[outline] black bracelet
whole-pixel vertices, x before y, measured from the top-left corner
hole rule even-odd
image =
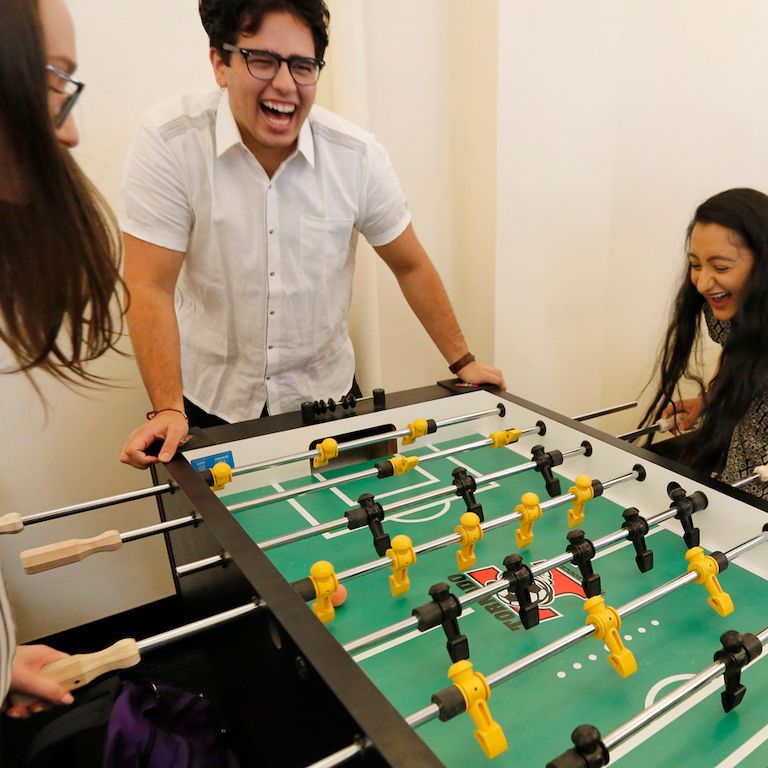
[[[454,374],[456,374],[463,368],[467,365],[475,361],[474,355],[469,352],[463,356],[449,366],[449,371]]]

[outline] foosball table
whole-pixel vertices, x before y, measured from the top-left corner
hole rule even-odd
[[[768,694],[768,666],[762,663],[768,616],[761,599],[767,595],[766,504],[609,435],[508,394],[447,384],[326,407],[199,431],[180,455],[152,471],[178,596],[166,602],[158,634],[135,642],[130,653],[159,668],[174,661],[174,639],[193,637],[205,647],[223,715],[244,765],[307,766],[359,765],[422,766],[588,766],[619,762],[627,766],[767,766],[768,716],[762,704]],[[29,572],[79,560],[95,551],[129,545],[133,532],[111,533],[111,542],[25,553]]]

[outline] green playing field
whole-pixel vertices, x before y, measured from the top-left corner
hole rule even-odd
[[[496,766],[542,766],[570,746],[569,732],[580,723],[591,723],[606,734],[710,664],[723,631],[758,632],[768,623],[760,606],[768,591],[764,580],[734,564],[720,576],[721,584],[734,600],[735,612],[723,619],[708,606],[705,587],[693,583],[625,618],[621,631],[625,645],[637,658],[638,672],[622,680],[611,667],[602,643],[590,637],[494,687],[489,704],[494,719],[503,726],[510,748],[491,763]],[[670,724],[625,754],[621,747],[610,760],[631,767],[680,766],[713,767],[768,765],[768,730],[763,703],[768,693],[768,667],[761,658],[741,677],[749,692],[740,707],[726,715],[721,709],[718,689],[690,701],[666,717]],[[504,557],[515,550],[515,522],[490,532],[477,544],[477,564],[462,574],[456,565],[456,545],[420,555],[410,572],[410,593],[391,598],[386,567],[348,581],[349,598],[328,628],[342,644],[410,617],[411,609],[428,601],[429,586],[445,580],[458,596],[500,577]],[[372,492],[383,505],[451,484],[451,471],[459,464],[480,475],[523,463],[526,459],[509,450],[484,448],[428,462],[400,477],[357,481],[237,513],[238,521],[257,542],[342,517],[362,493]],[[584,625],[584,600],[578,569],[569,564],[537,579],[541,624],[529,631],[523,629],[505,591],[467,606],[460,620],[460,630],[468,636],[474,669],[488,675]],[[356,653],[356,661],[405,717],[429,705],[432,694],[447,686],[449,661],[441,628],[421,635],[413,630]],[[608,604],[618,607],[682,574],[687,568],[683,539],[657,527],[647,539],[656,559],[654,569],[642,575],[635,566],[633,545],[625,541],[599,553],[594,563]],[[344,528],[270,550],[269,555],[288,581],[308,576],[310,565],[321,558],[332,562],[337,572],[377,559],[368,529],[350,532]],[[465,508],[461,499],[454,495],[389,515],[383,525],[390,535],[406,533],[416,545],[451,534]],[[447,766],[480,766],[487,762],[472,735],[474,727],[467,713],[445,724],[435,720],[418,727],[419,734]],[[487,520],[511,513],[525,491],[533,491],[546,501],[543,479],[529,470],[477,490]],[[520,553],[529,564],[562,554],[566,545],[568,502],[546,511],[535,525],[533,545]],[[603,497],[586,504],[585,532],[592,541],[620,527],[622,509]],[[223,497],[224,504],[232,504],[311,482],[307,477]],[[373,464],[363,464],[313,475],[317,481],[357,471]],[[656,507],[639,509],[646,518],[665,511],[670,503],[662,489]],[[413,450],[420,456],[469,441],[470,437]],[[565,494],[571,481],[561,477]],[[626,472],[633,468],[628,454]]]

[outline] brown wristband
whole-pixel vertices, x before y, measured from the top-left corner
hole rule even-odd
[[[178,413],[184,417],[188,421],[187,415],[182,411],[178,409],[172,408],[163,408],[147,412],[146,415],[147,420],[151,420],[158,414],[162,412],[168,411],[172,411]]]
[[[463,368],[467,365],[475,361],[474,355],[469,352],[449,366],[450,373],[456,374]]]

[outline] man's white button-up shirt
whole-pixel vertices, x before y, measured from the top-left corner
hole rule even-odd
[[[225,93],[217,92],[180,97],[154,108],[143,121],[127,160],[121,210],[121,229],[139,239],[186,254],[176,287],[175,302],[181,340],[181,358],[184,393],[196,405],[231,422],[258,417],[266,401],[271,414],[297,409],[304,400],[337,398],[349,390],[354,372],[354,354],[347,330],[358,231],[374,246],[388,244],[404,231],[410,221],[406,200],[383,147],[369,134],[316,105],[300,130],[297,149],[270,178],[242,141]]]

